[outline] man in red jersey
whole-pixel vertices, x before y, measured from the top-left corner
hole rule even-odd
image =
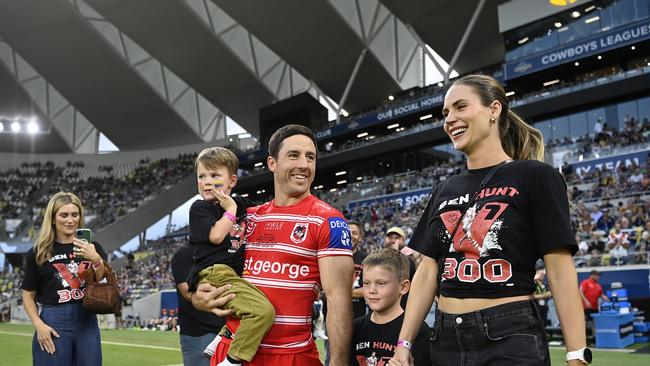
[[[598,304],[599,297],[608,302],[607,296],[603,292],[602,286],[599,283],[600,273],[596,270],[592,270],[589,277],[581,282],[579,287],[585,313],[590,320],[592,313],[597,313],[599,309]]]
[[[310,187],[314,178],[317,158],[316,141],[312,131],[304,126],[288,125],[277,130],[270,139],[267,163],[274,176],[275,199],[262,205],[248,209],[245,234],[246,252],[243,277],[263,291],[276,309],[276,317],[272,327],[263,340],[256,356],[248,365],[307,365],[322,365],[311,332],[312,304],[321,289],[327,294],[329,312],[327,322],[330,352],[332,356],[329,365],[348,365],[352,320],[351,297],[353,267],[351,238],[348,225],[340,212],[310,194]],[[217,289],[209,285],[201,285],[191,299],[196,308],[222,315],[228,314],[218,308],[231,297],[222,295],[226,288]],[[226,355],[232,336],[225,334],[211,361],[211,365],[229,365]],[[231,333],[236,333],[238,319],[229,318],[227,325]]]

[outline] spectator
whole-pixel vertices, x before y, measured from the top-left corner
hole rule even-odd
[[[35,365],[55,364],[60,365],[102,365],[100,334],[96,315],[85,310],[82,305],[85,283],[84,272],[94,268],[95,281],[100,281],[104,275],[104,266],[105,252],[97,242],[88,243],[76,238],[76,230],[84,225],[84,214],[81,202],[74,194],[59,192],[51,198],[46,208],[40,235],[34,247],[27,252],[25,275],[22,283],[24,308],[36,330],[32,344],[32,355]],[[37,302],[44,305],[39,315]]]
[[[609,233],[608,249],[611,255],[610,264],[613,265],[620,265],[627,264],[628,260],[628,249],[630,245],[628,238],[628,233],[621,231],[621,223],[616,223],[614,229]]]

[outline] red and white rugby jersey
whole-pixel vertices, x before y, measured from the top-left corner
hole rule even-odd
[[[312,332],[312,305],[321,289],[318,259],[329,256],[352,256],[351,247],[351,239],[347,223],[340,212],[311,195],[294,206],[276,207],[273,201],[248,209],[245,233],[246,250],[243,277],[263,291],[275,308],[276,316],[273,326],[262,341],[258,353],[295,353],[310,349],[313,345]],[[228,326],[232,330],[238,326],[238,319],[228,319]]]

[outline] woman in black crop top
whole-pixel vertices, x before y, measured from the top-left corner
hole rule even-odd
[[[440,291],[431,346],[432,365],[501,365],[505,362],[514,365],[551,365],[543,321],[533,299],[535,264],[540,257],[544,259],[563,330],[570,365],[583,365],[579,358],[590,361],[589,351],[586,347],[584,317],[579,296],[577,276],[572,259],[577,247],[570,224],[566,185],[560,173],[544,163],[543,140],[540,131],[530,126],[510,110],[504,90],[494,78],[471,74],[456,81],[446,93],[443,112],[445,119],[444,129],[456,149],[466,154],[468,171],[450,178],[436,187],[410,242],[410,247],[424,255],[414,277],[397,349],[390,365],[408,365],[409,345],[431,306],[436,292]]]
[[[100,334],[96,315],[85,310],[82,305],[85,284],[84,271],[94,268],[96,281],[102,280],[105,271],[103,261],[107,258],[103,249],[97,242],[89,243],[76,238],[76,230],[84,226],[83,208],[79,199],[73,193],[59,192],[51,198],[45,211],[39,235],[34,247],[27,252],[24,277],[21,285],[25,310],[35,328],[32,346],[33,365],[66,365],[102,365]],[[37,304],[42,308],[39,315]]]

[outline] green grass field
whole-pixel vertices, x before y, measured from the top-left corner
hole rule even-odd
[[[130,330],[102,330],[102,347],[105,366],[127,366],[136,365],[141,366],[182,365],[182,358],[179,347],[178,334],[169,332],[157,332]],[[31,365],[31,340],[33,328],[29,325],[0,323],[0,364],[16,366]],[[650,366],[650,354],[636,354],[617,351],[595,350],[595,365],[638,366]],[[552,348],[551,352],[552,356],[552,364],[558,366],[565,365],[563,358],[564,350]],[[322,343],[319,341],[319,349],[322,355]]]

